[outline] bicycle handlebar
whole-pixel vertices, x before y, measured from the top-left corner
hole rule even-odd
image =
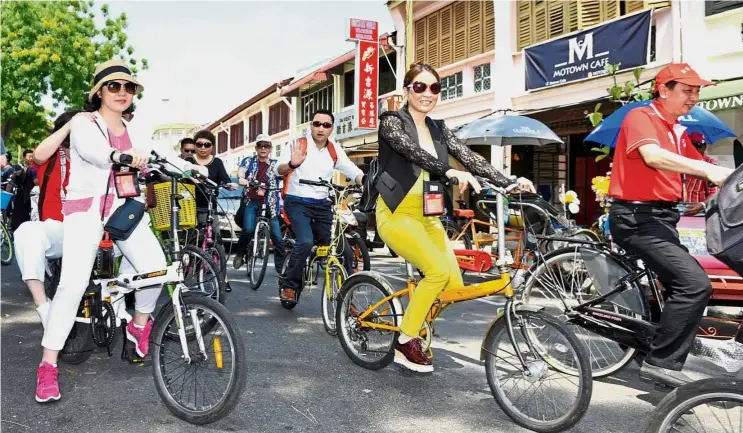
[[[337,191],[347,190],[347,192],[361,191],[361,186],[355,185],[345,185],[347,186],[333,184],[324,180],[314,181],[306,179],[300,179],[299,182],[301,184],[329,188],[327,189],[333,189]]]
[[[206,176],[194,170],[189,170],[182,172],[164,168],[166,164],[171,164],[165,158],[161,157],[153,150],[147,161],[147,167],[164,175],[170,177],[189,177],[198,180],[211,187],[218,187],[220,186]],[[133,156],[128,154],[120,154],[118,159],[120,164],[131,165],[133,161]],[[175,166],[173,168],[178,169]]]

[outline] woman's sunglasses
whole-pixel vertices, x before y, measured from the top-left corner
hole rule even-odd
[[[195,145],[196,148],[211,148],[213,144],[210,142],[196,142]]]
[[[435,95],[439,94],[441,91],[441,86],[440,82],[436,82],[431,84],[430,86],[425,83],[416,81],[409,85],[408,87],[412,89],[415,93],[420,94],[425,93],[426,89],[430,88],[431,93]]]
[[[318,128],[322,127],[326,129],[329,129],[333,127],[332,123],[327,122],[313,121],[312,124],[312,126]]]
[[[112,93],[119,93],[123,85],[124,88],[128,94],[133,95],[136,93],[137,87],[134,83],[129,82],[123,83],[115,81],[110,81],[105,84],[105,87]]]

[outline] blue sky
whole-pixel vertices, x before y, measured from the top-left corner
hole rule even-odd
[[[353,48],[353,44],[345,41],[346,21],[350,17],[380,20],[380,33],[394,31],[394,25],[383,0],[370,1],[294,1],[128,1],[108,2],[112,15],[127,13],[129,43],[135,47],[135,57],[149,59],[149,70],[140,72],[139,78],[145,87],[144,98],[138,102],[134,120],[148,127],[170,122],[206,123],[215,120],[273,83],[297,75],[298,71],[327,58],[334,57]]]

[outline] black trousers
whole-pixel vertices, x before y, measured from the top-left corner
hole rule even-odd
[[[680,218],[679,212],[671,209],[660,209],[645,205],[635,205],[615,202],[610,209],[610,229],[615,242],[628,252],[644,261],[647,267],[656,273],[660,282],[666,290],[665,306],[646,361],[652,365],[674,370],[681,370],[690,350],[705,308],[712,291],[711,282],[699,263],[689,254],[688,249],[681,244],[676,226]]]

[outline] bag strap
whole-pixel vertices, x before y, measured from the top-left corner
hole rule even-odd
[[[333,162],[334,168],[337,163],[338,157],[335,147],[332,142],[328,140],[327,146],[328,150],[329,153]]]
[[[43,214],[43,207],[47,190],[48,190],[48,180],[56,164],[58,158],[59,148],[49,159],[47,162],[47,167],[44,174],[42,187],[40,189],[38,205],[39,217],[42,218]]]
[[[109,178],[108,176],[106,187],[106,191],[104,197],[103,205],[101,208],[101,222],[103,222],[108,199],[109,192],[113,174],[113,169],[111,169],[109,173]],[[104,132],[98,123],[94,122],[103,136],[109,142],[109,146],[111,144],[110,139]]]

